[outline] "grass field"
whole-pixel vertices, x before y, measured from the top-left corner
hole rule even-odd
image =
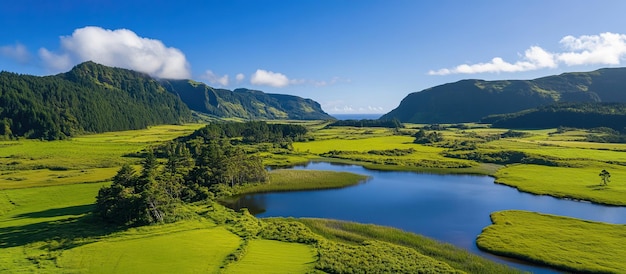
[[[194,229],[164,233],[160,227],[156,227],[150,230],[132,233],[115,237],[110,237],[97,242],[66,250],[57,261],[58,268],[64,273],[217,273],[223,260],[240,245],[241,239],[227,230],[223,227],[203,228],[199,227]]]
[[[615,225],[581,220],[557,216],[521,211],[503,211],[491,214],[493,225],[485,228],[478,238],[477,243],[479,247],[493,253],[522,259],[557,267],[564,270],[579,273],[623,273],[626,268],[626,251],[624,247],[626,236],[626,225]]]
[[[96,182],[108,180],[113,176],[119,167],[125,163],[131,163],[138,162],[137,158],[123,156],[130,153],[136,153],[149,146],[181,136],[188,134],[201,127],[200,123],[189,125],[170,125],[156,126],[143,130],[113,132],[75,137],[69,140],[48,142],[34,140],[0,141],[0,189],[70,184],[86,182]]]
[[[247,247],[247,251],[241,260],[234,264],[228,266],[223,273],[240,273],[244,274],[251,273],[308,273],[313,271],[315,265],[317,253],[314,248],[310,245],[283,242],[271,240],[256,239],[250,241]]]
[[[106,133],[77,137],[70,140],[47,142],[29,140],[0,141],[0,272],[108,273],[153,270],[160,272],[248,272],[252,269],[276,269],[278,263],[290,264],[295,272],[313,270],[311,260],[321,248],[326,248],[325,262],[341,262],[348,253],[360,254],[374,260],[386,260],[403,269],[416,269],[423,267],[447,271],[456,269],[470,273],[502,273],[515,271],[423,237],[389,228],[324,220],[298,220],[329,241],[326,246],[269,241],[256,237],[255,231],[264,229],[264,221],[252,220],[255,228],[241,235],[240,228],[233,228],[239,219],[230,217],[229,221],[218,222],[201,214],[191,219],[173,224],[128,229],[104,225],[93,218],[90,213],[97,193],[124,163],[137,163],[139,158],[124,156],[136,153],[147,147],[191,132],[202,125],[181,126],[159,126],[144,130]],[[588,132],[576,130],[554,135],[555,130],[528,130],[525,137],[482,141],[487,137],[505,133],[506,129],[478,128],[465,130],[451,129],[441,131],[448,142],[474,141],[478,152],[517,151],[551,158],[565,165],[557,166],[521,164],[500,165],[445,157],[449,147],[413,144],[413,137],[397,134],[393,130],[374,128],[325,128],[322,122],[307,122],[315,141],[293,143],[295,151],[276,153],[267,151],[258,153],[266,163],[285,166],[320,158],[363,165],[367,168],[442,173],[476,173],[494,175],[498,183],[510,185],[526,192],[578,199],[613,205],[626,205],[626,145],[589,143],[583,141]],[[548,247],[544,253],[556,253],[554,242],[565,241],[570,227],[581,228],[571,235],[593,235],[597,229],[599,238],[589,237],[599,242],[625,238],[613,226],[538,214],[527,215],[506,212],[501,216],[494,213],[494,225],[487,229],[481,238],[487,241],[492,229],[496,239],[488,242],[509,242],[511,246],[485,248],[494,252],[555,265],[563,264],[555,256],[530,257],[525,246]],[[271,173],[271,183],[238,190],[244,193],[341,187],[357,183],[366,178],[348,173],[276,170]],[[580,244],[562,251],[561,257],[579,256],[584,259],[565,263],[595,268],[590,262],[597,261],[609,269],[624,268],[620,260],[597,251],[603,258],[593,257],[596,250]],[[604,168],[612,174],[609,186],[601,186],[598,174]],[[401,261],[402,256],[413,256],[422,264],[410,265]],[[229,261],[242,247],[246,247],[239,260]],[[373,250],[388,253],[387,257],[370,254]],[[331,151],[339,152],[332,158],[321,158]],[[613,240],[607,247],[611,248],[622,242]],[[383,263],[371,269],[386,269]],[[413,152],[394,154],[410,148]],[[555,231],[565,231],[564,235],[554,235]],[[173,261],[171,269],[163,263]],[[402,129],[408,133],[418,129]],[[507,228],[506,222],[517,225]],[[623,258],[625,254],[614,252]]]
[[[527,192],[564,198],[570,198],[591,201],[597,203],[613,205],[626,205],[626,167],[621,165],[614,165],[595,163],[595,164],[577,168],[561,167],[554,167],[535,165],[511,165],[501,169],[495,174],[496,182],[512,186]],[[612,181],[605,186],[601,184],[602,182],[599,174],[602,169],[608,170],[611,174]]]

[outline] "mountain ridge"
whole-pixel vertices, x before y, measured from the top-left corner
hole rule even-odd
[[[80,134],[145,128],[150,125],[183,123],[191,121],[193,110],[221,118],[266,119],[335,119],[323,111],[317,102],[291,95],[269,94],[254,90],[240,89],[233,91],[222,89],[215,89],[203,83],[189,80],[156,79],[144,73],[121,68],[110,67],[88,61],[73,67],[70,71],[48,76],[23,75],[10,72],[0,72],[0,138],[12,138],[21,137],[50,140],[62,139]]]
[[[575,72],[565,73],[528,80],[503,80],[489,81],[474,79],[467,79],[441,85],[408,94],[401,102],[399,106],[381,117],[381,119],[391,119],[396,118],[403,122],[424,123],[444,123],[475,122],[486,116],[497,114],[510,113],[559,102],[626,102],[626,68],[605,68],[587,72]]]

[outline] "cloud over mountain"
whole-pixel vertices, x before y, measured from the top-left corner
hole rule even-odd
[[[462,64],[455,67],[428,71],[429,75],[469,74],[484,73],[517,72],[536,70],[546,68],[557,68],[561,63],[568,66],[581,65],[620,65],[622,60],[626,59],[626,35],[607,32],[596,35],[584,35],[579,37],[569,36],[562,38],[559,43],[566,51],[553,53],[549,52],[538,46],[533,46],[526,50],[524,54],[520,60],[513,63],[506,61],[499,57],[493,58],[490,62],[474,64]]]
[[[166,46],[159,40],[141,37],[132,31],[127,29],[110,30],[92,26],[77,29],[69,36],[60,36],[61,47],[57,53],[44,48],[39,49],[39,54],[43,61],[50,69],[58,71],[65,70],[78,63],[90,60],[104,65],[125,68],[144,72],[156,77],[178,79],[189,78],[191,74],[188,61],[185,56],[179,49]]]
[[[250,80],[251,84],[258,85],[263,85],[275,87],[284,87],[289,85],[290,81],[287,76],[283,74],[270,71],[263,70],[258,68],[255,73],[252,74]]]

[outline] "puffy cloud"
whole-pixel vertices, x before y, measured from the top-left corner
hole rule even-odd
[[[24,64],[29,62],[31,58],[31,56],[27,49],[24,45],[20,43],[16,43],[15,45],[9,45],[0,47],[0,55],[13,59],[18,62]]]
[[[619,65],[626,55],[626,34],[606,33],[596,35],[575,37],[571,36],[567,36],[561,39],[560,43],[566,51],[558,53],[551,53],[537,46],[533,46],[526,50],[521,60],[514,63],[506,62],[502,58],[498,57],[493,58],[490,62],[474,64],[463,64],[455,67],[428,71],[429,75],[467,74],[484,73],[517,72],[536,70],[546,68],[556,68],[561,62],[568,66],[579,65]]]
[[[284,87],[290,84],[290,80],[284,74],[278,73],[273,72],[260,69],[257,69],[255,73],[252,74],[250,82],[255,85],[265,85],[275,87]]]
[[[55,70],[69,69],[73,64],[90,60],[105,65],[125,68],[144,72],[156,77],[177,79],[190,78],[190,68],[185,56],[178,48],[167,47],[159,40],[141,37],[127,29],[108,30],[98,27],[90,26],[74,30],[71,36],[61,36],[61,49],[59,53],[54,53],[44,48],[39,50],[40,56],[47,66]]]
[[[558,60],[570,66],[575,65],[597,64],[608,65],[619,65],[626,55],[626,35],[606,32],[599,35],[583,36],[576,38],[572,36],[566,36],[559,42],[570,52],[565,52],[558,55]]]
[[[219,84],[223,86],[227,86],[229,83],[229,77],[228,75],[224,75],[220,77],[215,74],[210,70],[208,70],[200,77],[210,82],[208,83],[215,84]]]

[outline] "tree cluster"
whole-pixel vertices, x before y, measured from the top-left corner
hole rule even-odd
[[[440,142],[444,140],[443,134],[439,133],[440,132],[435,131],[428,133],[425,130],[421,129],[419,131],[414,134],[415,139],[412,143],[421,144],[428,144]]]
[[[98,193],[95,213],[106,221],[124,225],[139,225],[160,222],[168,222],[181,218],[183,204],[210,199],[235,186],[253,183],[262,183],[268,181],[268,174],[260,158],[247,154],[239,145],[241,139],[254,141],[267,140],[286,140],[304,133],[299,126],[266,124],[262,122],[249,122],[247,123],[222,123],[210,124],[188,136],[177,139],[155,150],[158,156],[167,159],[161,165],[152,151],[144,155],[141,171],[138,175],[131,166],[126,165],[119,170],[110,186],[102,188]]]

